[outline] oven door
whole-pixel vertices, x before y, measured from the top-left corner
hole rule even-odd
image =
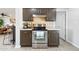
[[[47,31],[33,31],[33,33],[32,38],[34,39],[32,39],[33,43],[47,43]]]
[[[45,35],[44,31],[37,31],[35,35],[35,40],[38,40],[36,41],[41,40],[45,40]]]

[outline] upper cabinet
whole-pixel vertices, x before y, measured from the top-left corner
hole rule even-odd
[[[56,9],[55,8],[51,8],[47,10],[47,19],[45,20],[50,21],[56,21]]]
[[[56,9],[54,8],[23,8],[23,20],[26,21],[32,21],[32,16],[33,14],[40,15],[47,15],[46,21],[55,21],[56,19]]]
[[[30,8],[23,8],[23,21],[32,21],[32,13]]]
[[[45,8],[35,8],[35,10],[32,10],[33,14],[40,15],[46,15],[47,13],[47,9]]]

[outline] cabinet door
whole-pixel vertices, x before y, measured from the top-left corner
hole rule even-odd
[[[34,8],[36,9],[32,10],[33,14],[40,15],[47,15],[47,8]]]
[[[29,31],[25,31],[21,30],[20,33],[20,42],[21,46],[32,46],[32,31],[28,30]]]
[[[47,8],[39,8],[38,10],[40,15],[47,15]]]
[[[49,10],[48,8],[47,15],[47,19],[45,20],[50,21],[56,21],[56,9],[54,8],[50,8]]]
[[[48,44],[49,48],[51,46],[58,46],[59,44],[59,35],[58,31],[54,30],[50,30],[49,32],[48,30]]]
[[[23,21],[32,21],[32,13],[31,8],[23,8]]]

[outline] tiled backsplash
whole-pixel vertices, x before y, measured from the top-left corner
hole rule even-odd
[[[53,29],[55,29],[55,22],[47,21],[46,24],[46,28],[50,30]]]
[[[46,29],[52,30],[50,29],[55,29],[55,22],[47,21],[45,22],[46,26]],[[33,22],[28,21],[29,24]],[[24,23],[26,23],[25,21]]]

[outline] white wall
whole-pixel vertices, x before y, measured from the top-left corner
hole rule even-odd
[[[64,34],[66,34],[66,40],[68,42],[75,46],[74,46],[79,48],[79,8],[69,8],[69,9],[61,9],[61,8],[60,9],[59,8],[57,9],[57,16],[56,16],[56,27],[62,29],[60,31],[61,33],[60,33],[60,37],[64,38]],[[64,25],[64,21],[63,20],[64,19],[64,16],[63,15],[65,14],[61,12],[66,12],[66,33],[64,33],[63,29],[64,29],[64,26],[61,26]],[[63,22],[63,23],[62,23]]]
[[[10,16],[15,17],[15,8],[0,8],[0,15],[1,13],[5,13],[5,14]]]
[[[55,21],[50,22],[52,21],[46,21],[46,29],[50,30],[55,29],[56,29],[55,26]]]
[[[56,28],[61,29],[59,30],[60,38],[61,38],[65,40],[65,22],[66,18],[65,20],[66,14],[65,16],[66,10],[62,8],[63,9],[59,8],[58,7],[56,14]]]
[[[79,48],[79,8],[70,8],[67,13],[67,31],[65,32],[67,32],[66,36],[66,40],[75,46]]]
[[[20,8],[16,8],[16,36],[15,47],[18,48],[20,47],[20,29],[22,29],[22,9]]]

